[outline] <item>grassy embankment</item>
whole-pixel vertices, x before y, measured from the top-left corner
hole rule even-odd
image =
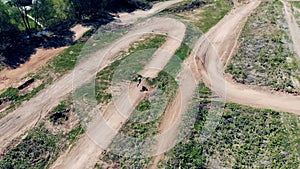
[[[299,165],[298,159],[300,154],[299,143],[299,137],[300,131],[299,127],[300,121],[300,117],[292,114],[265,109],[259,109],[242,106],[232,103],[221,104],[224,108],[215,130],[210,132],[210,136],[206,140],[203,134],[205,124],[209,113],[221,113],[219,112],[211,112],[210,109],[213,102],[210,97],[211,95],[210,90],[202,84],[199,85],[199,98],[196,99],[196,120],[192,130],[186,138],[177,145],[170,151],[165,154],[166,158],[158,164],[160,168],[209,168],[213,167],[238,168],[289,168],[297,169]],[[195,115],[195,111],[190,111],[191,117]]]
[[[125,33],[127,29],[122,30],[116,29],[111,30],[107,28],[93,36],[92,40],[88,41],[89,42],[79,41],[71,46],[60,54],[52,59],[36,72],[28,74],[23,78],[32,78],[37,81],[41,81],[40,85],[31,91],[23,93],[16,88],[10,87],[0,95],[0,99],[10,103],[6,110],[0,113],[0,118],[4,117],[7,114],[19,106],[23,102],[30,99],[34,96],[40,91],[50,84],[72,70],[76,66],[77,60],[83,50],[88,51],[87,48],[91,52],[98,50],[98,49],[106,46],[110,42],[114,41]],[[82,39],[87,39],[90,35],[90,31],[86,32]]]
[[[239,40],[241,43],[237,53],[228,65],[226,72],[230,73],[237,82],[252,85],[256,85],[268,87],[275,90],[293,93],[299,93],[300,87],[299,85],[300,81],[300,76],[299,65],[294,54],[289,47],[291,42],[285,31],[287,27],[283,11],[283,4],[278,0],[273,0],[269,1],[263,1],[253,14],[250,17],[244,28],[241,36]]]
[[[289,2],[291,5],[293,13],[296,19],[299,26],[300,26],[300,2],[298,1],[289,1]]]
[[[16,145],[11,145],[9,149],[0,162],[1,168],[18,167],[23,166],[37,168],[42,168],[46,167],[54,161],[58,156],[58,154],[74,143],[84,132],[78,122],[74,125],[72,130],[68,132],[62,132],[54,133],[45,126],[43,121],[40,126],[31,130],[24,140],[18,139],[20,143]],[[146,50],[145,57],[149,57],[161,44],[165,42],[165,37],[161,36],[151,36],[132,45],[127,52],[121,52],[121,59],[115,62],[97,74],[96,87],[96,98],[99,103],[108,103],[111,98],[107,90],[111,83],[114,72],[125,58],[134,57],[136,58],[138,55],[133,56],[134,53],[140,50]],[[70,121],[71,112],[74,112],[72,98],[68,96],[67,100],[62,101],[58,106],[49,113],[45,120],[45,124],[51,123],[53,128],[61,128],[68,123],[75,123]]]
[[[213,1],[215,0],[204,0],[200,1],[196,0],[185,0],[163,11],[165,13],[169,14],[173,14],[179,17],[187,20],[199,28],[199,30],[205,33],[206,32],[212,27],[218,23],[232,8],[234,4],[230,1],[226,0]]]
[[[0,161],[0,168],[45,168],[50,166],[48,165],[56,160],[60,152],[65,150],[77,140],[84,131],[78,122],[70,121],[70,114],[74,111],[70,102],[63,102],[51,111],[49,115],[45,118],[43,118],[38,126],[29,131],[25,138],[23,140],[21,137],[13,141],[9,147],[8,145],[7,151],[3,156]],[[65,126],[70,126],[70,123],[74,123],[71,129]],[[54,132],[55,128],[60,128],[58,131]]]
[[[162,72],[160,72],[157,78],[149,79],[148,83],[153,87],[162,91],[166,97],[164,101],[160,99],[154,101],[148,98],[144,100],[137,106],[136,111],[134,111],[131,117],[121,130],[119,136],[124,135],[135,138],[150,138],[159,133],[158,129],[161,121],[161,117],[157,117],[158,115],[162,115],[160,111],[165,111],[165,109],[159,111],[154,109],[161,107],[165,103],[169,104],[174,97],[178,88],[178,85],[174,78],[181,69],[181,64],[185,58],[189,55],[194,44],[201,34],[199,28],[206,31],[215,24],[231,9],[229,3],[222,1],[214,4],[220,11],[214,14],[213,20],[207,16],[211,15],[213,11],[211,7],[204,7],[204,11],[201,15],[205,23],[195,23],[197,28],[188,23],[188,26],[185,38],[180,48],[176,51],[175,55],[167,65]],[[95,165],[95,167],[100,167],[101,165],[126,168],[145,168],[151,164],[151,158],[134,158],[117,155],[112,152],[106,152],[103,156],[100,162]],[[176,5],[162,12],[165,13],[169,13],[175,11],[183,5],[187,5],[188,3],[184,2]],[[138,149],[141,144],[137,145],[134,143],[123,143],[126,145],[122,148],[130,150],[131,149]],[[110,146],[118,145],[123,140],[117,140]],[[180,13],[182,16],[187,15],[187,13]],[[141,121],[142,118],[143,124]]]

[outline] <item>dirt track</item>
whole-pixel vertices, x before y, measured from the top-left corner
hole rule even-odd
[[[39,119],[45,116],[49,110],[60,102],[64,96],[72,91],[73,87],[73,82],[77,80],[82,81],[81,79],[73,79],[73,73],[69,73],[53,84],[42,91],[36,96],[27,102],[24,102],[18,109],[11,113],[6,116],[0,120],[0,152],[3,152],[4,148],[14,139],[21,135],[35,126]],[[89,77],[85,76],[88,70],[94,69],[94,73],[95,72],[100,69],[101,70],[115,59],[114,57],[119,51],[127,49],[132,42],[136,41],[139,37],[145,33],[156,32],[168,33],[174,37],[180,37],[181,33],[179,32],[184,32],[184,27],[180,26],[176,27],[176,22],[172,21],[172,19],[168,19],[165,21],[161,21],[157,20],[152,22],[147,22],[151,25],[141,25],[142,29],[134,30],[132,32],[115,43],[100,51],[88,60],[85,61],[78,66],[78,69],[82,69],[83,79],[88,78],[94,75],[89,72]],[[150,15],[157,10],[161,10],[161,6],[166,7],[165,3],[159,3],[159,5],[156,5],[156,9],[146,12],[146,16]],[[101,65],[94,60],[98,60],[99,55],[104,55],[102,54],[108,53],[105,58],[103,63]],[[167,4],[171,5],[179,1],[178,0],[168,1]],[[118,48],[113,48],[114,46],[118,46]],[[173,28],[180,28],[178,30]]]
[[[191,83],[183,85],[178,92],[175,98],[168,108],[164,115],[160,128],[161,133],[176,133],[177,126],[180,124],[181,118],[192,96],[197,83],[202,80],[202,77],[206,78],[210,85],[214,87],[218,87],[220,96],[224,101],[225,93],[225,80],[217,81],[213,81],[216,76],[212,75],[208,75],[202,64],[197,68],[197,64],[200,62],[198,58],[202,58],[205,66],[210,59],[214,60],[213,66],[218,68],[224,66],[218,64],[217,58],[211,58],[212,55],[218,56],[218,49],[216,45],[220,44],[224,50],[222,53],[228,55],[230,50],[232,49],[234,42],[236,36],[242,28],[246,20],[249,15],[258,4],[257,2],[251,4],[238,7],[234,9],[227,15],[215,26],[204,36],[199,39],[195,46],[192,53],[186,61],[184,65],[189,65],[193,71],[193,73],[183,70],[180,74],[184,77],[188,77],[192,75],[196,79],[196,83]],[[154,164],[149,168],[157,168],[157,165],[160,159],[162,159],[164,150],[168,150],[170,146],[175,144],[176,135],[168,134],[167,136],[158,140],[158,148],[156,154],[157,156],[154,157]],[[223,75],[221,70],[213,73],[221,73],[220,78],[221,80]],[[185,79],[179,82],[183,84],[187,81]],[[181,97],[186,94],[189,97]],[[228,43],[230,39],[233,43]],[[194,56],[196,56],[196,60],[194,60]],[[198,72],[199,68],[202,69]],[[175,130],[171,132],[170,130]],[[187,91],[191,91],[190,93]],[[210,67],[209,65],[206,66]]]
[[[261,90],[259,88],[253,89],[249,86],[235,83],[232,79],[228,78],[226,80],[224,73],[224,68],[227,62],[232,56],[233,53],[237,46],[237,41],[241,31],[249,15],[260,3],[260,1],[252,1],[251,3],[238,7],[232,11],[226,16],[206,34],[206,37],[202,37],[198,42],[193,51],[196,55],[195,59],[196,67],[198,73],[193,75],[200,80],[202,80],[215,92],[220,96],[225,98],[228,101],[250,106],[261,108],[268,108],[287,112],[291,112],[300,115],[300,97],[279,93],[273,93]],[[165,113],[163,120],[160,127],[160,131],[164,132],[175,126],[177,121],[180,120],[181,113],[181,109],[174,109],[178,103],[178,97],[180,100],[180,92],[178,92],[176,98]],[[297,40],[300,31],[296,34],[295,30],[299,29],[294,23],[290,23],[290,27],[292,35],[295,48],[299,48],[300,43]],[[166,137],[162,140],[157,144],[163,145],[172,144],[173,137]],[[162,154],[154,157],[154,164],[150,167],[155,169],[157,164],[163,156]],[[292,18],[291,13],[287,12],[288,17]],[[167,147],[161,146],[162,150],[157,150],[160,152]],[[192,62],[190,62],[192,69],[195,69]],[[288,7],[285,5],[286,11]]]
[[[226,97],[228,101],[250,106],[264,108],[269,108],[277,110],[291,112],[300,115],[300,97],[279,93],[272,93],[267,91],[255,90],[248,86],[235,83],[230,79],[226,79],[224,73],[224,67],[236,47],[238,38],[241,30],[250,12],[260,4],[257,0],[245,5],[237,8],[224,18],[206,34],[206,38],[201,38],[192,53],[197,55],[195,58],[191,55],[186,62],[194,71],[194,75],[199,81],[202,80],[215,92]],[[37,120],[41,117],[45,116],[50,107],[49,103],[54,105],[58,103],[61,98],[72,90],[72,74],[68,74],[54,84],[50,86],[14,112],[0,120],[0,153],[10,141],[33,127]],[[101,149],[85,136],[77,144],[70,152],[61,157],[54,166],[58,166],[65,162],[69,168],[69,164],[78,165],[92,164]],[[137,38],[130,38],[125,36],[122,40],[129,39],[123,43],[118,45],[120,47],[116,51],[112,50],[110,56],[121,50],[127,48],[130,41],[131,42]],[[154,22],[150,25],[154,26],[159,25],[165,29],[171,26],[168,22]],[[166,129],[173,123],[162,124],[162,131]],[[180,117],[180,111],[175,111],[178,113],[171,115],[175,117]],[[99,67],[102,68],[111,61],[108,56],[108,61]],[[179,97],[175,98],[174,103],[178,102]],[[95,64],[91,62],[89,66]],[[175,122],[179,118],[174,118]],[[117,128],[119,124],[114,124]],[[88,154],[81,154],[85,152]],[[186,106],[185,102],[183,105]]]
[[[142,99],[144,94],[138,91],[135,84],[126,89],[127,85],[122,89],[122,94],[111,102],[105,112],[101,113],[94,120],[90,126],[89,124],[88,136],[92,139],[90,139],[85,136],[77,142],[74,148],[64,154],[54,163],[52,168],[68,168],[72,169],[77,168],[91,168],[96,162],[103,149],[107,148],[119,130],[126,121],[137,104]],[[145,66],[144,70],[139,73],[144,77],[156,77],[157,75],[169,61],[179,47],[185,34],[185,28],[184,24],[172,19],[157,18],[149,20],[144,24],[139,25],[132,31],[127,34],[120,43],[114,44],[109,53],[109,57],[113,57],[120,50],[120,46],[127,45],[144,35],[153,31],[160,34],[169,34],[167,40],[154,54],[151,62]],[[83,74],[82,77],[89,76],[88,74]],[[105,117],[100,118],[101,114]],[[84,153],[84,157],[80,155]],[[159,61],[160,60],[159,64],[155,64]],[[88,73],[91,71],[85,71]]]
[[[212,88],[212,90],[219,94],[226,94],[227,101],[233,102],[244,105],[261,108],[266,108],[298,114],[300,114],[300,97],[281,93],[274,93],[258,89],[254,89],[249,86],[235,83],[229,78],[224,79],[224,66],[227,62],[227,60],[231,58],[235,48],[242,26],[239,22],[244,23],[246,20],[242,16],[256,7],[259,3],[259,1],[252,1],[252,2],[244,6],[239,9],[239,14],[232,13],[227,16],[207,33],[207,38],[213,46],[207,45],[200,45],[200,53],[197,54],[196,61],[198,65],[198,69],[207,85]],[[224,84],[225,79],[225,86],[218,86],[218,84]],[[215,86],[211,86],[212,82],[216,85]],[[212,49],[215,48],[216,52]],[[293,42],[297,45],[297,43]]]
[[[0,72],[0,91],[4,90],[5,89],[10,86],[19,87],[14,85],[18,85],[18,82],[27,74],[35,71],[42,66],[48,61],[52,58],[56,56],[67,48],[68,48],[68,46],[64,46],[64,47],[53,48],[49,49],[39,48],[37,49],[36,53],[31,56],[29,61],[26,62],[19,67],[15,69],[9,69],[7,68],[1,71]],[[70,30],[75,33],[74,37],[73,38],[74,41],[78,40],[86,31],[90,29],[89,27],[85,27],[79,24],[70,29]]]

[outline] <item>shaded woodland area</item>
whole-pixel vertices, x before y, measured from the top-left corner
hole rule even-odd
[[[124,12],[131,12],[137,9],[150,9],[154,0],[75,0],[11,0],[7,2],[0,1],[0,70],[4,67],[16,68],[21,64],[27,61],[31,55],[35,53],[37,47],[54,48],[72,44],[72,37],[74,33],[69,30],[74,24],[79,23],[86,25],[92,25],[96,27],[105,24],[114,20],[111,13]],[[44,34],[40,32],[44,30],[48,30],[43,33],[51,32],[51,34]]]

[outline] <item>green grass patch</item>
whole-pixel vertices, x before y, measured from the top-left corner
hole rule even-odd
[[[160,115],[163,115],[168,104],[172,101],[176,94],[177,88],[178,90],[178,85],[174,78],[168,74],[162,70],[155,79],[147,80],[151,88],[158,88],[154,95],[156,97],[150,97],[140,102],[133,113],[128,121],[124,126],[121,131],[122,134],[138,138],[143,138],[152,137],[158,134],[158,128],[160,124]]]
[[[185,19],[190,21],[196,26],[203,32],[207,32],[210,28],[217,24],[233,7],[233,3],[231,1],[225,0],[217,0],[219,1],[211,0],[186,0],[179,3],[178,3],[163,11],[163,13],[175,14],[177,16]],[[199,2],[205,4],[196,8],[191,4],[196,3],[194,2]],[[190,11],[187,8],[187,11],[181,9],[183,5],[184,6],[188,6],[191,5],[191,7],[189,7]]]
[[[196,110],[192,114],[196,113],[196,120],[193,128],[189,135],[171,150],[164,155],[168,156],[159,165],[160,168],[210,168],[214,167],[223,168],[252,168],[256,167],[261,168],[291,168],[296,169],[299,165],[299,138],[300,130],[299,128],[300,120],[299,116],[294,115],[287,113],[278,112],[267,109],[259,109],[243,106],[237,104],[231,103],[224,104],[225,106],[215,130],[210,132],[210,137],[203,136],[204,127],[207,122],[207,115],[220,112],[211,112],[210,108],[212,103],[218,103],[207,98],[207,94],[211,91],[201,83],[198,90],[200,99]]]
[[[19,97],[19,90],[15,88],[10,87],[0,95],[1,100],[2,99],[6,99],[10,101],[17,100]]]
[[[61,147],[57,144],[58,142],[58,138],[57,138],[48,131],[42,126],[40,126],[40,127],[28,133],[28,136],[17,146],[13,149],[7,154],[6,154],[0,162],[0,168],[42,168],[46,166],[48,160],[52,157],[56,155]]]
[[[5,98],[8,94],[10,99],[9,101],[13,101],[13,104],[2,113],[0,114],[0,118],[2,118],[10,112],[19,106],[24,100],[29,100],[36,95],[36,94],[54,81],[61,77],[72,70],[76,66],[77,60],[80,55],[86,55],[96,51],[106,46],[111,42],[115,40],[124,34],[127,30],[125,27],[124,30],[115,29],[111,30],[108,25],[103,32],[96,34],[90,41],[86,42],[78,42],[68,48],[57,56],[53,58],[42,67],[37,72],[28,74],[26,77],[29,77],[41,80],[42,84],[40,85],[32,91],[21,96],[17,90],[18,89],[9,88],[1,94],[3,97],[0,96],[0,98]],[[93,44],[97,44],[97,46],[93,48]],[[107,29],[109,31],[104,31]]]
[[[8,146],[4,155],[3,153],[0,162],[0,168],[47,168],[58,158],[60,153],[64,151],[71,145],[75,143],[85,131],[80,124],[77,124],[76,118],[74,113],[73,102],[70,94],[64,101],[63,101],[49,112],[47,116],[43,118],[39,125],[28,131],[28,132],[24,139],[22,139],[23,135],[12,141],[11,145]],[[9,93],[15,93],[14,91]],[[65,124],[70,123],[71,125]],[[70,126],[72,127],[70,130]]]
[[[55,71],[54,72],[54,73],[58,73],[62,75],[71,70],[75,67],[77,60],[78,57],[85,43],[81,42],[79,42],[74,45],[71,46],[62,53],[57,56],[53,58],[47,66],[46,69]]]
[[[300,2],[298,1],[291,1],[289,2],[293,5],[292,6],[297,8],[300,9]]]
[[[80,126],[71,131],[65,135],[61,134],[57,135],[54,135],[45,128],[42,123],[40,126],[31,130],[22,142],[12,149],[6,154],[3,157],[0,162],[0,168],[45,168],[49,167],[49,164],[55,160],[58,156],[58,155],[62,150],[66,149],[69,144],[75,142],[83,132],[82,128]]]
[[[234,78],[237,82],[252,85],[266,86],[275,90],[293,93],[298,93],[299,89],[295,83],[294,85],[290,77],[299,77],[300,75],[299,66],[295,58],[295,55],[289,47],[290,40],[284,27],[280,25],[287,25],[283,11],[283,4],[277,0],[273,0],[271,1],[264,1],[249,18],[243,30],[239,40],[241,43],[240,48],[227,67],[225,72],[232,74]]]
[[[298,24],[300,27],[300,2],[298,1],[291,1],[288,3],[290,3],[292,7],[292,11],[294,15],[294,17],[295,17]]]
[[[212,6],[208,6],[203,8],[203,12],[196,16],[200,18],[201,18],[199,22],[195,23],[195,24],[201,31],[206,32],[212,27],[218,23],[232,8],[232,4],[229,1],[225,0],[213,1],[215,0],[207,0],[207,2],[209,2],[213,4]]]
[[[41,90],[45,87],[45,84],[42,84],[40,85],[32,90],[32,91],[22,95],[20,95],[19,90],[15,88],[10,87],[5,90],[0,96],[0,99],[2,99],[11,103],[9,107],[4,111],[0,114],[0,119],[2,118],[10,112],[10,111],[15,110],[15,108],[19,106],[24,101],[30,100],[33,96],[34,96]]]
[[[158,47],[159,47],[166,41],[165,36],[159,35],[157,36],[149,37],[142,41],[137,44],[131,45],[127,53],[121,55],[120,59],[114,62],[109,66],[104,69],[98,73],[97,72],[95,83],[95,90],[96,100],[100,103],[107,103],[112,99],[112,94],[108,90],[110,86],[115,84],[112,84],[113,78],[117,80],[113,82],[118,84],[118,80],[130,80],[134,77],[137,72],[142,70],[144,66]],[[116,71],[124,70],[121,72],[116,72]]]

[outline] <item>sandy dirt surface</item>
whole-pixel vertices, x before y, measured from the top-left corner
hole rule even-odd
[[[100,114],[104,117],[100,119],[101,115],[96,115],[95,120],[89,127],[90,129],[88,133],[89,139],[85,136],[81,139],[78,142],[70,151],[65,153],[53,164],[52,168],[91,168],[97,161],[99,156],[104,149],[108,147],[118,132],[118,131],[126,121],[135,107],[143,98],[144,93],[142,93],[137,89],[136,84],[130,86],[128,90],[126,90],[127,84],[123,90],[122,94],[117,99],[113,99],[113,103],[110,103],[106,111]],[[129,45],[128,41],[132,34],[137,34],[133,37],[140,37],[153,31],[160,34],[168,34],[167,40],[153,55],[152,59],[139,74],[145,77],[156,77],[157,75],[169,61],[181,44],[185,33],[185,26],[184,24],[172,19],[157,18],[149,20],[130,33],[125,37],[126,41],[123,41],[110,50],[109,54],[112,58],[120,50],[120,46]],[[81,76],[89,76],[84,74]],[[85,154],[82,156],[79,154]],[[124,46],[125,48],[129,46]]]
[[[180,123],[182,116],[185,112],[194,92],[197,83],[202,80],[203,74],[207,74],[204,69],[202,64],[198,69],[196,65],[199,61],[199,57],[203,57],[203,61],[206,62],[207,60],[205,57],[209,57],[209,59],[215,59],[212,67],[223,67],[223,65],[218,65],[217,58],[211,58],[211,54],[212,55],[218,56],[217,48],[215,48],[214,44],[220,44],[226,50],[222,52],[225,55],[230,53],[229,51],[231,50],[235,43],[234,39],[242,28],[247,18],[251,12],[258,4],[257,2],[246,5],[240,5],[234,9],[227,15],[215,26],[205,35],[207,36],[202,36],[196,44],[191,55],[185,61],[185,65],[189,65],[192,71],[192,73],[183,69],[180,75],[186,77],[191,77],[191,75],[195,78],[196,82],[189,82],[185,79],[184,81],[180,81],[179,83],[184,84],[177,93],[175,98],[168,108],[164,115],[160,128],[160,132],[163,133],[175,133],[161,139],[159,139],[158,143],[157,156],[154,157],[154,164],[149,168],[156,169],[159,161],[163,158],[163,154],[164,150],[168,150],[170,145],[175,145],[175,141],[177,132],[175,131]],[[221,97],[225,98],[225,80],[214,81],[215,76],[211,74],[204,76],[209,83],[211,87],[218,87],[219,93]],[[201,74],[197,74],[199,68],[204,70]],[[228,43],[224,40],[230,40],[234,43]],[[216,73],[222,73],[219,69]],[[194,56],[196,56],[197,60],[194,60]],[[220,77],[221,79],[223,74],[221,74]],[[183,95],[187,95],[184,98]],[[175,130],[172,132],[170,130]]]
[[[194,77],[202,77],[201,79],[205,81],[207,85],[209,85],[213,91],[224,97],[229,101],[249,106],[261,108],[268,108],[287,112],[291,112],[300,115],[300,97],[281,93],[272,93],[258,88],[252,89],[254,88],[244,85],[235,83],[232,79],[225,79],[224,70],[226,63],[231,57],[237,47],[237,41],[243,27],[250,13],[259,5],[260,1],[254,1],[248,4],[238,7],[232,11],[207,33],[206,36],[199,40],[193,52],[197,52],[195,60],[198,67],[199,74]],[[173,107],[176,107],[178,100],[178,95],[165,113],[160,129],[162,133],[175,125],[174,116],[180,116],[178,109],[173,110]],[[296,52],[298,54],[299,45],[300,45],[298,37],[300,36],[297,24],[291,13],[290,8],[286,2],[282,2],[285,4],[285,10],[287,14],[289,26]],[[154,164],[149,168],[155,168],[159,160],[163,158],[162,153],[154,158]],[[171,137],[164,137],[169,139],[162,140],[160,144],[166,144],[166,142],[170,142]]]
[[[185,62],[182,77],[190,78],[191,72],[187,71],[186,66],[192,67],[192,75],[199,81],[203,80],[215,93],[225,97],[229,101],[244,105],[262,108],[268,108],[300,114],[300,97],[279,93],[273,93],[261,90],[255,90],[248,86],[235,83],[230,79],[226,79],[224,73],[224,67],[232,55],[237,46],[237,41],[243,26],[247,19],[247,16],[259,5],[260,1],[254,0],[249,3],[236,8],[226,16],[203,37],[199,39],[191,55]],[[14,139],[33,127],[40,118],[45,116],[50,108],[58,103],[63,96],[72,91],[72,81],[78,82],[83,80],[81,78],[73,79],[73,74],[67,74],[64,77],[42,91],[35,97],[10,114],[0,120],[0,152]],[[174,33],[178,35],[183,31],[179,23],[171,19],[152,19],[137,27],[118,41],[112,44],[107,48],[101,50],[77,67],[80,73],[78,77],[91,78],[85,77],[88,73],[95,72],[104,67],[113,61],[113,57],[120,51],[129,47],[129,44],[137,40],[141,36],[135,36],[155,31],[169,31],[168,34]],[[65,153],[54,163],[53,168],[74,168],[87,167],[93,165],[97,156],[101,153],[101,149],[85,135],[74,147]],[[181,88],[165,115],[164,119],[173,119],[171,120],[164,120],[160,128],[162,132],[177,123],[180,119],[181,114],[185,109],[190,98],[191,93],[190,88]],[[106,112],[104,116],[109,123],[112,129],[116,131],[121,127],[125,116],[118,115],[112,106]],[[104,141],[108,145],[113,137],[111,132],[105,133],[105,130],[95,122],[95,135],[101,131],[108,137],[99,137],[100,141]],[[123,105],[129,112],[142,97],[139,93],[132,96],[131,104],[127,105]],[[165,146],[173,140],[175,136],[171,134],[169,139],[158,144],[161,150],[165,149]],[[193,89],[196,83],[191,80],[182,79],[181,81],[184,86],[191,85]],[[108,54],[103,58],[104,62],[99,66],[97,59],[102,52]],[[128,18],[135,20],[136,17],[129,14]],[[147,76],[155,76],[156,73],[151,73]],[[185,76],[185,68],[189,75]],[[124,103],[125,99],[121,99],[120,103]],[[182,95],[183,91],[187,95]],[[178,1],[170,1],[174,3]],[[141,14],[141,16],[145,15],[149,14]],[[75,84],[80,85],[80,83]]]
[[[266,108],[270,108],[283,111],[287,111],[299,114],[300,107],[299,106],[299,97],[277,93],[276,94],[264,91],[254,90],[247,86],[235,83],[230,80],[226,80],[224,74],[224,66],[228,60],[232,55],[233,51],[236,47],[238,38],[241,30],[249,14],[259,5],[260,1],[254,1],[235,9],[213,28],[208,32],[206,37],[199,40],[198,44],[193,52],[197,52],[195,60],[200,74],[193,75],[199,80],[203,79],[212,89],[212,90],[221,95],[226,96],[228,101],[232,101],[241,104],[257,107]],[[168,131],[160,140],[158,147],[157,154],[161,151],[166,150],[175,138],[176,125],[180,121],[180,117],[186,108],[193,93],[191,89],[196,88],[196,82],[191,79],[181,79],[182,85],[173,102],[169,107],[168,110],[164,116],[163,121],[160,127],[161,132]],[[191,73],[184,68],[182,71],[182,77],[191,77]],[[185,63],[195,68],[195,66],[192,66],[194,60],[190,58]],[[159,157],[154,159],[157,164],[161,156],[157,156]],[[78,142],[80,147],[82,142]],[[80,152],[85,150],[75,151],[76,152]],[[118,125],[114,123],[110,125]]]
[[[200,41],[200,50],[195,59],[198,66],[198,70],[201,75],[203,80],[212,90],[220,95],[226,95],[227,101],[233,102],[244,105],[260,108],[267,108],[281,111],[294,113],[300,115],[300,97],[282,93],[275,93],[257,88],[255,89],[249,86],[235,83],[232,79],[225,79],[224,71],[227,60],[231,58],[233,53],[236,48],[239,35],[243,24],[246,20],[244,16],[259,5],[259,1],[252,1],[252,2],[242,7],[235,10],[238,14],[231,13],[223,19],[207,33],[207,40],[213,45],[204,45],[206,40]]]
[[[23,64],[21,64],[18,68],[14,69],[10,69],[6,68],[0,72],[0,91],[4,90],[5,89],[10,86],[17,87],[19,81],[27,74],[35,71],[42,66],[48,61],[52,58],[56,56],[67,48],[69,47],[67,46],[64,47],[54,48],[49,49],[39,48],[38,48],[35,54],[32,55],[29,60]],[[77,25],[70,29],[70,30],[74,32],[75,33],[74,38],[73,36],[74,41],[78,40],[86,31],[90,29],[89,27],[85,27],[81,25]]]
[[[78,24],[76,25],[70,29],[71,31],[75,33],[73,36],[73,40],[76,41],[82,37],[84,33],[91,29],[91,27],[81,26],[83,25]]]
[[[59,103],[64,96],[72,91],[73,87],[73,81],[78,81],[82,84],[85,80],[73,78],[73,73],[69,73],[53,84],[49,86],[42,91],[36,96],[27,102],[24,102],[18,109],[11,113],[6,116],[0,120],[0,152],[2,152],[5,148],[11,141],[24,133],[30,129],[35,126],[39,119],[45,116],[50,109]],[[77,67],[80,73],[79,77],[83,77],[83,79],[90,79],[94,74],[89,71],[93,70],[95,72],[100,69],[101,70],[115,59],[114,56],[120,51],[127,49],[132,42],[136,41],[140,37],[146,33],[157,32],[163,33],[167,33],[178,39],[183,32],[183,35],[185,30],[183,24],[175,20],[171,19],[152,19],[145,24],[141,24],[130,33],[125,36],[114,43],[110,45],[106,48],[97,52],[93,56],[86,60],[85,60]],[[104,60],[100,66],[99,62],[99,55],[105,55]],[[76,83],[76,84],[80,86],[80,84]],[[88,77],[86,76],[88,73]]]
[[[164,44],[153,54],[153,59],[147,64],[145,69],[138,74],[142,75],[144,77],[148,77],[153,78],[157,77],[158,73],[162,70],[169,61],[171,59],[172,55],[169,54],[174,54],[179,47],[180,47],[184,34],[180,34],[180,37],[175,38],[173,37],[168,37],[168,38]],[[176,39],[179,38],[181,39]]]

